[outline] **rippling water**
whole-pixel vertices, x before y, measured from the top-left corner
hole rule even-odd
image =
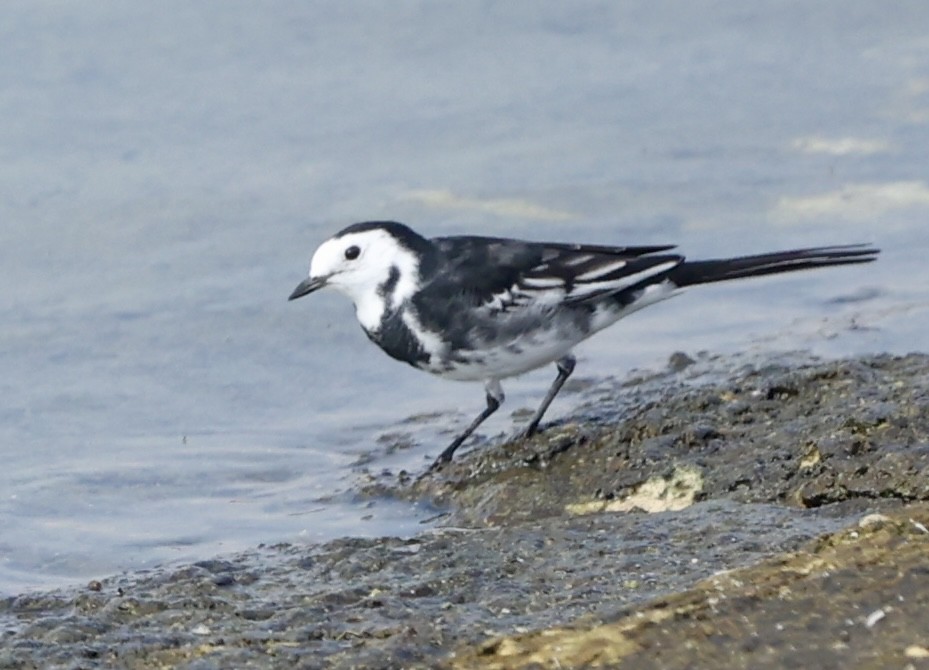
[[[671,352],[810,349],[821,355],[924,349],[929,301],[929,169],[929,43],[925,35],[929,4],[832,1],[816,3],[428,3],[174,2],[95,5],[15,0],[5,3],[0,38],[0,302],[0,593],[53,585],[166,561],[203,557],[264,542],[311,541],[342,535],[413,532],[426,511],[384,501],[355,503],[349,493],[354,465],[420,468],[483,403],[481,387],[435,380],[390,360],[367,343],[343,298],[325,293],[288,305],[286,295],[303,276],[314,246],[355,219],[396,218],[432,235],[465,232],[619,244],[675,242],[694,258],[844,242],[877,242],[885,251],[877,265],[701,289],[637,315],[580,348],[579,376],[623,375],[632,367],[660,367]],[[553,374],[545,369],[505,384],[510,411],[535,404]],[[381,435],[412,432],[415,446],[391,456]],[[485,435],[509,430],[513,421],[506,410],[488,423]],[[569,396],[554,405],[551,417],[571,411]]]

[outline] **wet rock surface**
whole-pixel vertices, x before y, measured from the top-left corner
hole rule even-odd
[[[680,593],[656,599],[601,624],[574,626],[499,638],[462,652],[449,664],[455,668],[600,667],[647,668],[918,668],[929,662],[929,645],[926,636],[926,613],[929,606],[929,506],[921,503],[891,514],[864,517],[859,527],[853,527],[804,545],[799,551],[769,559],[757,565],[715,575]]]
[[[734,375],[708,384],[688,385],[671,372],[634,386],[631,394],[621,387],[596,390],[604,397],[585,408],[588,420],[555,426],[538,439],[481,450],[444,468],[440,476],[423,477],[406,490],[408,495],[425,495],[454,505],[453,521],[473,523],[511,523],[516,519],[558,514],[585,507],[591,511],[623,509],[622,501],[648,483],[663,480],[680,485],[681,475],[689,472],[695,500],[723,498],[741,502],[775,502],[800,507],[819,507],[828,503],[929,500],[929,385],[926,357],[917,355],[901,358],[887,356],[821,363],[775,364],[745,367]],[[625,411],[614,406],[626,394],[638,401]],[[705,368],[694,372],[699,380],[711,374]],[[618,413],[625,417],[614,424],[608,419]]]
[[[623,663],[623,667],[921,667],[929,662],[929,502],[929,356],[917,355],[820,362],[794,358],[760,364],[679,355],[665,371],[620,382],[599,382],[584,388],[574,420],[554,426],[533,440],[478,447],[432,476],[380,473],[364,476],[361,495],[428,499],[447,511],[439,525],[412,538],[344,539],[317,546],[281,545],[183,567],[112,577],[81,588],[0,599],[0,668],[189,667],[582,667]]]

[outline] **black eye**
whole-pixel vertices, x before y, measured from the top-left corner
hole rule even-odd
[[[345,250],[344,255],[347,260],[353,260],[357,258],[360,254],[360,250],[358,246],[352,245]]]

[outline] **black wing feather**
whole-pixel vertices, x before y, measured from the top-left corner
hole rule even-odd
[[[636,292],[646,283],[645,274],[663,274],[681,262],[681,256],[651,256],[647,255],[672,248],[667,246],[609,247],[591,245],[535,243],[499,238],[461,236],[431,239],[435,255],[422,277],[423,286],[411,299],[422,326],[434,332],[440,332],[453,349],[472,347],[474,341],[510,341],[535,326],[548,309],[578,307],[578,318],[585,318],[591,307],[583,304],[605,294],[621,292]],[[619,288],[610,288],[609,281],[622,284]],[[512,318],[496,318],[504,311]],[[587,281],[584,277],[594,277],[598,282]],[[645,283],[629,285],[639,280]]]
[[[432,239],[445,261],[439,264],[440,269],[424,289],[435,296],[439,294],[469,298],[468,302],[473,306],[499,300],[501,296],[512,297],[511,306],[516,306],[522,302],[531,302],[533,294],[556,290],[564,293],[564,302],[579,302],[624,288],[611,289],[609,285],[630,278],[643,277],[652,267],[677,265],[683,258],[676,255],[648,256],[672,249],[673,245],[618,247],[580,244],[536,243],[500,238],[463,236]],[[591,291],[573,296],[579,286],[590,284]],[[519,301],[521,293],[526,299]]]

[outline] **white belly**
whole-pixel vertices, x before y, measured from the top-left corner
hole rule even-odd
[[[484,381],[490,379],[502,379],[518,375],[548,365],[568,354],[576,344],[584,339],[581,335],[567,340],[553,329],[525,336],[505,345],[499,345],[477,350],[457,352],[454,358],[441,365],[428,367],[427,370],[444,378],[465,381]]]

